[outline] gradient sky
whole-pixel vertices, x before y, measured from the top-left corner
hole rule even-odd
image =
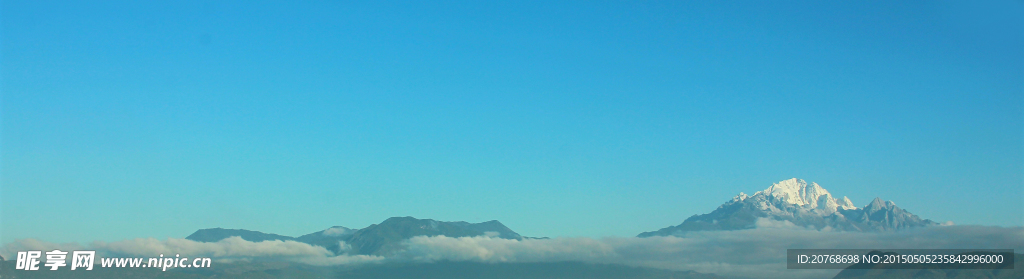
[[[202,227],[242,228],[295,236],[337,225],[359,228],[397,216],[478,222],[496,219],[525,236],[628,236],[678,224],[691,215],[710,212],[739,192],[752,193],[791,176],[813,181],[861,206],[878,196],[925,218],[962,224],[1023,226],[1024,217],[1024,3],[1016,1],[980,5],[934,1],[797,1],[708,4],[701,1],[625,2],[378,2],[136,1],[89,3],[70,1],[3,1],[0,7],[2,98],[0,244],[27,237],[55,242],[183,237]]]

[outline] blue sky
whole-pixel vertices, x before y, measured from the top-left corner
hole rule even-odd
[[[1024,226],[1024,4],[1018,1],[972,5],[944,2],[785,1],[712,4],[693,2],[393,2],[389,3],[210,1],[139,2],[4,1],[0,6],[0,74],[2,78],[2,145],[0,149],[0,243],[29,237],[54,242],[183,237],[202,227],[242,228],[295,236],[337,225],[359,228],[396,216],[477,222],[497,219],[525,236],[628,236],[677,224],[691,215],[707,213],[740,192],[752,193],[791,176],[813,181],[860,206],[879,196],[925,218],[962,224]]]

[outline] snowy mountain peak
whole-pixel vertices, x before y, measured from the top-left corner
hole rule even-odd
[[[731,200],[734,202],[739,202],[744,200],[748,198],[749,196],[742,192],[741,192]]]
[[[850,199],[845,196],[840,200],[836,202],[840,209],[849,210],[857,209],[857,207],[853,205],[852,201],[850,201]]]
[[[854,231],[895,231],[909,228],[936,225],[934,221],[922,218],[898,207],[892,202],[877,198],[862,208],[856,207],[848,197],[837,198],[816,183],[808,183],[802,179],[793,178],[775,183],[766,189],[749,196],[742,192],[710,213],[691,216],[679,225],[665,228],[656,231],[641,233],[639,237],[679,235],[692,231],[727,230],[749,229],[758,227],[758,220],[765,219],[790,222],[799,227],[812,227],[819,230]]]
[[[809,209],[817,209],[821,211],[825,214],[830,214],[834,212],[838,209],[857,209],[845,196],[842,201],[836,199],[826,190],[816,183],[813,182],[809,184],[804,180],[796,178],[792,178],[775,183],[766,189],[756,193],[752,196],[759,196],[770,197],[776,200],[786,203]]]
[[[864,207],[866,208],[875,211],[888,208],[892,208],[896,207],[896,204],[892,201],[884,201],[880,198],[876,197],[871,203]]]

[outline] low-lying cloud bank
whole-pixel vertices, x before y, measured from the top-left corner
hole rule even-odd
[[[374,263],[388,260],[423,262],[446,261],[507,262],[545,262],[568,261],[621,264],[679,270],[692,270],[732,277],[769,278],[825,278],[833,276],[839,270],[787,270],[785,266],[786,249],[803,248],[900,249],[1009,249],[1024,250],[1024,227],[938,226],[892,233],[866,233],[819,231],[796,227],[785,223],[764,223],[760,228],[747,230],[692,232],[681,237],[621,238],[565,238],[512,240],[487,236],[454,238],[445,236],[415,237],[404,242],[407,249],[388,258],[362,255],[334,255],[322,247],[291,241],[249,242],[235,237],[212,243],[205,243],[182,239],[136,239],[114,242],[94,242],[88,245],[47,243],[31,239],[21,240],[2,246],[0,254],[9,259],[18,251],[39,250],[95,250],[102,255],[151,257],[178,254],[190,257],[212,257],[216,259],[279,259],[317,265],[329,265]]]
[[[408,249],[397,257],[415,261],[437,261],[441,260],[495,262],[527,262],[576,261],[598,263],[610,263],[712,273],[730,277],[771,278],[827,278],[835,275],[840,270],[786,270],[786,250],[803,248],[812,249],[842,248],[855,249],[1009,249],[1024,250],[1024,228],[985,227],[979,226],[941,226],[891,233],[834,232],[811,230],[783,224],[771,224],[764,227],[749,230],[693,232],[681,237],[621,238],[567,238],[515,240],[481,237],[416,237],[407,241]]]
[[[282,241],[278,240],[257,242],[246,241],[239,237],[230,237],[217,242],[200,242],[184,239],[171,238],[166,240],[159,240],[152,238],[142,238],[111,242],[96,241],[88,245],[81,245],[74,243],[59,244],[44,242],[33,239],[25,239],[16,241],[0,248],[0,255],[8,259],[12,259],[18,251],[50,251],[56,249],[64,251],[87,250],[96,251],[102,257],[158,257],[162,255],[166,257],[173,257],[177,255],[190,258],[207,257],[222,261],[247,260],[252,259],[285,260],[293,261],[315,265],[330,265],[377,262],[385,259],[381,257],[360,255],[334,255],[325,248],[294,241]]]

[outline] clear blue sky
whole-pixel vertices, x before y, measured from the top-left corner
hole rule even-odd
[[[527,236],[628,236],[681,223],[685,217],[709,212],[741,191],[750,193],[792,176],[813,181],[861,206],[878,196],[933,221],[1002,226],[1024,226],[1024,3],[1019,1],[967,4],[936,1],[785,1],[707,4],[700,1],[624,2],[391,2],[123,1],[3,1],[0,9],[2,96],[1,243],[29,237],[54,242],[180,237],[207,227],[242,228],[295,236],[337,225],[359,228],[396,216],[479,222],[496,219]]]

